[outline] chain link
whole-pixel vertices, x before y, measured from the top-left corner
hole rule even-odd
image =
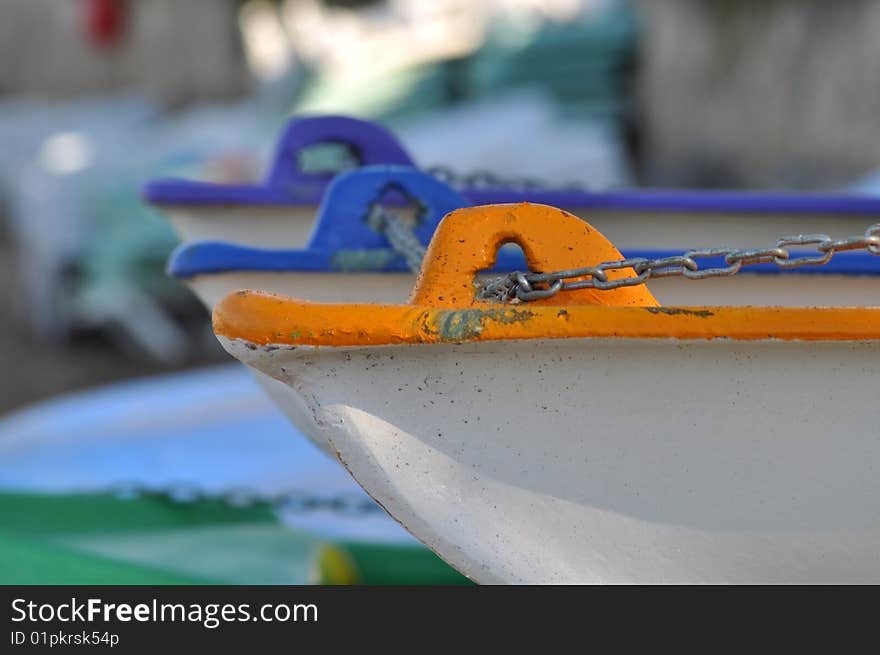
[[[367,224],[372,228],[384,234],[388,239],[394,250],[404,257],[410,270],[417,274],[420,269],[426,250],[412,230],[401,218],[394,214],[385,210],[381,205],[375,204],[367,215]]]
[[[409,226],[395,214],[388,211],[377,202],[368,212],[366,222],[371,228],[384,234],[396,252],[404,257],[411,272],[418,274],[426,251]],[[487,170],[479,170],[464,174],[457,173],[447,166],[436,165],[425,169],[427,173],[457,189],[495,189],[529,191],[534,191],[551,188],[547,183],[531,178],[503,178]],[[583,192],[587,189],[575,181],[570,183],[552,187],[555,190]]]
[[[178,504],[190,504],[207,501],[220,502],[231,507],[244,508],[265,505],[278,511],[300,514],[324,511],[351,516],[364,516],[384,512],[381,508],[367,496],[354,493],[342,493],[335,495],[321,496],[302,490],[291,490],[280,493],[267,495],[245,487],[233,487],[220,492],[211,492],[190,483],[179,482],[160,488],[151,487],[134,483],[120,483],[109,488],[108,493],[120,499],[131,500],[142,498],[148,498],[165,500]]]
[[[527,177],[515,178],[504,178],[489,171],[480,169],[466,173],[457,173],[447,166],[439,165],[427,167],[426,172],[450,186],[460,189],[489,189],[535,191],[543,190],[587,192],[587,187],[577,182],[570,182],[559,185],[552,185],[545,181]]]
[[[549,273],[515,272],[487,281],[478,293],[478,298],[503,302],[515,299],[525,302],[548,298],[560,292],[588,288],[608,290],[644,284],[652,279],[675,276],[695,280],[736,275],[745,266],[761,264],[773,264],[782,269],[827,264],[836,252],[863,250],[874,255],[880,255],[880,222],[867,228],[863,235],[837,240],[823,234],[785,236],[777,240],[775,247],[760,249],[711,248],[690,250],[681,255],[656,259],[634,258],[602,263],[598,265]],[[725,266],[700,269],[698,260],[723,258]],[[792,257],[791,247],[811,247],[819,254]],[[635,275],[616,279],[608,279],[607,271],[631,269]]]

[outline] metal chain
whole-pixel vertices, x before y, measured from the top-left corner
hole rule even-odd
[[[586,192],[587,188],[579,182],[569,182],[558,185],[553,185],[548,182],[528,177],[516,178],[504,178],[486,170],[478,170],[463,174],[457,173],[447,166],[435,165],[427,168],[426,172],[449,185],[459,189],[495,189],[531,191],[552,189],[558,191],[579,191]]]
[[[734,276],[743,266],[770,263],[784,269],[827,264],[836,252],[863,250],[874,255],[880,255],[880,222],[867,228],[864,235],[835,240],[824,234],[809,234],[783,237],[777,240],[775,247],[759,249],[710,248],[690,250],[681,255],[655,259],[633,258],[603,263],[593,266],[547,273],[515,272],[487,281],[477,294],[479,298],[503,302],[515,299],[525,302],[552,297],[558,292],[588,288],[608,290],[645,284],[651,279],[676,276],[694,280]],[[725,266],[705,269],[699,269],[698,259],[724,257]],[[789,246],[811,246],[819,255],[792,257]],[[607,271],[633,269],[634,276],[610,280],[607,276]]]
[[[367,217],[367,222],[369,226],[385,235],[388,239],[395,251],[404,257],[410,270],[417,274],[420,269],[426,250],[412,230],[403,220],[394,214],[387,211],[380,205],[376,204],[371,209]]]
[[[394,214],[386,210],[381,204],[377,203],[368,212],[367,223],[370,227],[386,235],[394,250],[404,257],[411,272],[418,274],[426,251],[410,227]],[[433,166],[426,169],[427,173],[457,189],[495,189],[533,191],[551,188],[549,184],[532,178],[502,178],[487,170],[480,170],[465,174],[459,174],[445,166]],[[555,186],[553,190],[576,191],[586,191],[585,187],[575,181],[561,186]]]
[[[276,494],[266,495],[244,487],[237,487],[218,492],[212,492],[188,483],[176,483],[160,489],[132,483],[120,483],[109,488],[108,493],[118,498],[128,500],[140,498],[149,498],[166,500],[178,504],[189,504],[206,501],[216,501],[232,507],[242,508],[266,505],[278,511],[297,513],[308,513],[320,511],[327,511],[352,516],[362,516],[384,512],[369,496],[352,493],[346,493],[329,496],[319,496],[303,490],[291,490]]]

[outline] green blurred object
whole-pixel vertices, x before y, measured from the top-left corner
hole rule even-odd
[[[451,79],[450,68],[443,61],[439,63],[408,67],[373,75],[342,80],[333,80],[314,73],[304,74],[300,91],[292,109],[292,114],[343,113],[348,115],[366,117],[384,121],[391,121],[447,106],[454,99],[449,90],[455,82]]]
[[[630,3],[620,0],[582,13],[565,22],[550,20],[494,20],[485,43],[471,56],[403,67],[374,74],[334,78],[312,71],[305,73],[292,112],[341,112],[388,122],[525,87],[542,89],[559,110],[562,119],[617,121],[629,110],[630,82],[634,67],[640,29],[636,13]]]
[[[96,494],[56,495],[4,493],[0,495],[0,584],[13,584],[460,584],[469,582],[427,550],[398,546],[333,543],[279,524],[268,504],[239,507],[214,500],[179,502],[158,494],[128,499]]]
[[[470,83],[473,93],[480,97],[489,97],[501,91],[523,86],[539,86],[553,99],[563,117],[586,120],[620,120],[628,110],[629,84],[634,68],[639,28],[636,14],[628,3],[616,2],[601,10],[566,23],[548,21],[538,26],[505,21],[494,25],[490,38],[475,56],[471,64]]]

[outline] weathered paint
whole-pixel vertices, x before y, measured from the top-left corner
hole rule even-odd
[[[259,292],[242,291],[224,298],[214,310],[214,327],[216,334],[259,344],[277,343],[327,346],[578,337],[624,337],[702,339],[868,339],[880,337],[880,307],[851,308],[717,307],[660,307],[645,287],[622,288],[613,291],[579,290],[523,305],[499,304],[475,299],[473,280],[478,271],[490,267],[501,244],[514,241],[521,245],[532,270],[558,270],[618,259],[621,253],[590,225],[558,209],[524,203],[463,209],[450,214],[442,223],[429,247],[425,263],[408,305],[315,304]]]
[[[328,305],[298,301],[259,292],[242,291],[225,298],[214,310],[214,332],[230,339],[243,339],[256,344],[280,344],[326,346],[358,346],[406,343],[437,343],[445,341],[477,341],[549,338],[605,337],[754,340],[758,339],[857,340],[880,338],[880,308],[844,308],[714,307],[680,308],[612,307],[571,306],[567,307],[533,307],[523,320],[511,321],[496,308],[469,310],[467,324],[472,328],[455,331],[437,329],[450,321],[448,309],[398,305]]]
[[[437,335],[441,341],[463,341],[475,338],[481,334],[488,321],[510,324],[527,321],[533,316],[529,310],[511,308],[485,309],[446,310],[424,315],[427,320],[424,325],[424,330],[428,333]]]

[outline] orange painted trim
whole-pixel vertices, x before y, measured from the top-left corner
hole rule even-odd
[[[585,221],[552,207],[525,203],[468,208],[452,212],[442,221],[431,243],[409,305],[321,304],[300,301],[262,292],[241,291],[226,297],[216,306],[213,316],[215,334],[263,345],[359,346],[524,339],[606,337],[701,339],[863,340],[880,338],[880,308],[660,307],[644,285],[609,291],[579,290],[524,304],[499,304],[476,299],[474,280],[477,272],[492,267],[499,247],[510,240],[521,244],[531,271],[563,270],[622,259],[616,248]],[[632,269],[608,273],[608,277],[633,275]]]
[[[452,309],[409,305],[334,305],[298,301],[262,292],[241,291],[224,298],[214,310],[214,332],[229,339],[241,339],[261,345],[361,346],[549,338],[603,337],[754,340],[763,339],[803,340],[868,340],[880,338],[880,308],[688,307],[577,306],[555,307],[524,305],[488,305],[483,308]]]

